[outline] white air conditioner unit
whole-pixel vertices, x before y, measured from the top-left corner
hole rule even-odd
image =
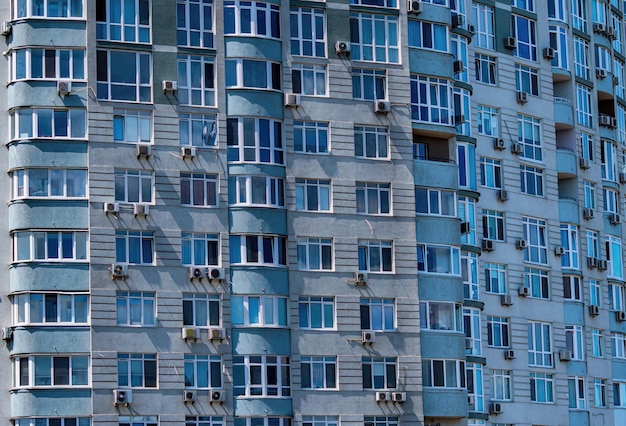
[[[556,246],[555,249],[555,255],[558,256],[563,256],[565,253],[565,248],[562,246]]]
[[[454,115],[454,124],[457,125],[461,124],[467,121],[465,116],[464,114]]]
[[[412,14],[418,14],[422,13],[423,9],[423,5],[422,1],[416,0],[408,0],[407,5],[407,13]]]
[[[503,150],[506,148],[504,139],[499,138],[495,138],[497,139],[494,139],[494,149],[499,150]]]
[[[512,297],[509,295],[501,295],[501,305],[504,306],[511,306],[513,303]]]
[[[558,352],[559,360],[563,362],[571,361],[573,355],[572,355],[571,351],[567,350],[561,350]]]
[[[362,334],[361,342],[364,344],[370,344],[375,342],[376,337],[376,333],[373,331],[363,331]]]
[[[149,215],[149,204],[135,203],[133,205],[133,212],[134,216],[140,216],[144,217]]]
[[[483,239],[481,245],[483,251],[492,251],[495,249],[495,245],[493,240]]]
[[[120,209],[119,203],[111,202],[105,202],[104,205],[104,212],[107,213],[119,213]]]
[[[456,73],[460,73],[464,71],[464,65],[463,61],[459,60],[453,62],[453,71],[456,75]]]
[[[13,329],[10,327],[2,327],[4,328],[0,329],[0,338],[4,341],[11,341],[13,337]]]
[[[607,77],[607,71],[604,69],[596,69],[596,77],[599,79],[603,79]]]
[[[461,222],[460,227],[460,233],[464,235],[467,234],[469,234],[471,231],[471,227],[470,222]]]
[[[127,406],[132,403],[132,390],[128,389],[115,389],[114,391],[113,389],[113,394],[114,406],[121,405],[125,405]]]
[[[188,276],[190,280],[197,279],[201,279],[205,276],[206,272],[205,268],[203,268],[195,266],[191,266],[190,268],[189,266]]]
[[[589,308],[589,315],[594,316],[595,316],[599,315],[600,311],[599,306],[595,305],[589,305],[588,310]]]
[[[551,60],[555,58],[555,52],[554,48],[551,47],[547,47],[543,49],[543,56],[546,60],[547,59]]]
[[[595,218],[594,217],[594,210],[590,208],[583,208],[583,218],[587,220]]]
[[[519,286],[518,292],[519,296],[524,297],[526,297],[530,295],[530,288],[527,286],[521,286],[520,288]]]
[[[585,170],[590,168],[590,160],[587,158],[582,158],[582,156],[579,160],[579,164],[580,168]]]
[[[473,342],[472,338],[466,337],[465,340],[465,348],[466,350],[470,350],[473,349]]]
[[[391,112],[391,104],[389,101],[379,100],[375,100],[374,103],[374,112],[377,113],[381,113],[386,114],[390,112]]]
[[[368,278],[367,273],[360,271],[358,271],[354,273],[354,285],[359,286],[363,286],[367,284]]]
[[[212,327],[208,329],[208,339],[211,340],[222,340],[226,338],[226,331],[224,328],[218,327]]]
[[[505,201],[509,199],[507,190],[498,190],[498,192],[497,197],[499,201]]]
[[[598,22],[594,22],[593,25],[593,32],[600,33],[602,33],[606,32],[606,25],[603,23]]]
[[[392,392],[391,397],[393,402],[400,403],[406,402],[407,396],[406,392]]]
[[[72,82],[69,80],[58,80],[57,83],[57,93],[61,96],[63,96],[71,94],[72,88]]]
[[[225,278],[225,270],[224,268],[214,267],[210,267],[209,269],[208,267],[206,274],[208,279],[211,280],[224,280]]]
[[[617,86],[618,84],[619,86],[620,81],[619,77],[615,75],[613,77],[613,85]]]
[[[148,144],[137,144],[136,147],[136,156],[139,158],[148,158],[151,154],[152,147]]]
[[[182,339],[185,340],[192,340],[197,341],[200,337],[200,329],[191,327],[183,327],[182,330]]]
[[[391,397],[390,392],[386,392],[378,391],[375,395],[376,402],[386,402],[391,400]]]
[[[518,239],[516,242],[516,248],[521,250],[527,248],[527,241],[523,239]]]
[[[517,46],[517,42],[515,37],[514,37],[508,36],[510,37],[506,37],[504,41],[504,47],[508,49],[515,49]]]
[[[461,15],[453,14],[451,18],[451,24],[453,28],[463,27],[463,16]]]
[[[608,268],[608,261],[605,259],[598,259],[598,269],[601,270],[607,270]]]
[[[285,93],[284,96],[284,104],[286,107],[295,108],[299,107],[301,103],[300,96],[299,94],[289,93]]]
[[[209,399],[209,403],[218,403],[220,404],[224,402],[226,398],[226,394],[225,391],[221,390],[214,390],[210,392]]]
[[[611,225],[617,225],[621,223],[621,218],[619,214],[613,213],[609,215],[609,220]]]
[[[514,350],[507,350],[504,352],[504,356],[505,360],[511,360],[515,359],[515,354]]]
[[[499,403],[491,403],[489,409],[489,414],[497,415],[502,413],[503,412],[502,407],[503,406]]]
[[[350,44],[349,42],[345,41],[336,41],[335,45],[335,49],[337,54],[349,54],[351,49]]]
[[[514,143],[513,145],[512,143],[511,149],[514,154],[518,154],[518,155],[523,153],[524,149],[523,145],[520,143]]]
[[[180,148],[181,155],[183,159],[188,158],[193,158],[196,156],[197,152],[196,147],[192,147],[184,146]]]
[[[111,274],[113,279],[118,278],[125,279],[128,275],[128,265],[124,263],[114,263],[111,267]]]
[[[594,257],[587,257],[587,266],[590,268],[596,268],[598,265],[598,259]]]
[[[162,92],[165,93],[173,93],[177,91],[177,81],[167,80],[163,80],[162,83]]]
[[[518,91],[516,96],[517,98],[517,102],[521,104],[524,104],[528,102],[528,97],[527,93],[522,91]]]
[[[620,172],[618,176],[619,176],[619,180],[620,184],[622,184],[626,183],[626,173],[622,172]]]
[[[12,32],[12,24],[8,21],[4,21],[0,23],[0,32],[4,37],[9,36]]]
[[[604,114],[600,114],[598,118],[599,118],[599,124],[600,126],[611,127],[612,123],[611,116]]]
[[[612,26],[607,26],[606,30],[606,34],[609,38],[614,39],[616,38],[616,32],[614,27]]]
[[[475,404],[475,396],[473,395],[468,395],[467,400],[468,402],[468,406],[474,406]]]
[[[183,402],[187,403],[189,402],[193,403],[197,400],[197,396],[196,391],[186,390],[184,390],[183,393]]]
[[[616,311],[616,319],[618,322],[622,322],[626,321],[626,312],[624,311]]]
[[[468,32],[473,36],[475,34],[476,30],[474,25],[473,24],[469,24],[468,27]]]

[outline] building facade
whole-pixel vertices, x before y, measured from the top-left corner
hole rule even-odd
[[[0,256],[8,267],[0,273],[1,378],[0,422],[17,426],[174,425],[197,426],[626,425],[626,310],[622,219],[626,178],[625,3],[618,0],[291,0],[8,0],[0,5],[5,63],[0,72],[6,155],[0,156],[5,203],[0,206]]]

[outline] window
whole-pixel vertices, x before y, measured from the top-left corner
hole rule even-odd
[[[242,418],[244,417],[239,417],[235,419],[234,425],[239,426],[292,426],[291,417],[250,417]]]
[[[195,389],[213,389],[222,387],[222,367],[221,356],[197,355],[193,355],[185,354],[184,359],[184,369],[185,387]]]
[[[214,48],[214,38],[215,32],[213,19],[214,7],[213,0],[177,0],[177,45],[183,47]]]
[[[626,92],[624,88],[624,84],[625,82],[624,78],[625,64],[621,61],[616,58],[614,60],[614,70],[613,75],[617,80],[618,85],[615,85],[615,92],[617,96],[623,99],[626,97]]]
[[[618,192],[612,189],[604,188],[602,189],[603,196],[603,207],[605,212],[610,213],[619,213],[619,196]]]
[[[506,275],[506,264],[485,263],[485,275],[486,291],[491,293],[502,294],[507,294]]]
[[[475,308],[463,308],[464,329],[466,338],[466,355],[482,356],[481,337],[480,310]]]
[[[541,133],[540,120],[537,118],[518,114],[518,141],[522,146],[522,152],[519,157],[531,160],[542,161]]]
[[[327,82],[327,69],[326,65],[318,65],[292,64],[292,88],[294,93],[310,96],[327,96]]]
[[[321,57],[326,57],[325,32],[326,34],[325,21],[325,11],[322,9],[317,9],[302,7],[290,7],[291,49],[291,54],[298,56]]]
[[[481,157],[480,159],[481,181],[481,185],[489,188],[502,189],[502,167],[501,160],[498,160],[489,158]]]
[[[576,88],[577,98],[576,111],[577,119],[577,123],[581,125],[589,128],[593,127],[593,120],[591,96],[591,89],[588,87],[577,83]]]
[[[611,13],[610,24],[614,29],[614,38],[612,44],[613,49],[618,53],[622,53],[623,28],[621,18],[617,15],[615,13]]]
[[[417,187],[415,188],[416,208],[416,213],[420,214],[437,215],[454,217],[456,214],[455,202],[456,196],[456,192],[451,190],[437,190]]]
[[[89,315],[89,295],[85,294],[55,293],[23,293],[12,296],[13,316],[13,325],[26,324],[53,324],[57,325],[72,324],[84,324],[88,323]]]
[[[499,370],[495,369],[497,370],[492,370],[492,399],[499,401],[510,401],[512,393],[511,394],[512,384],[512,376],[511,371],[507,370]]]
[[[54,262],[83,261],[88,260],[87,249],[88,232],[84,231],[20,231],[12,233],[13,241],[13,262],[20,262],[37,261]]]
[[[616,182],[618,177],[617,170],[617,150],[615,145],[611,141],[605,140],[601,140],[601,164],[602,178],[615,182]]]
[[[577,409],[584,410],[586,407],[586,386],[585,381],[583,377],[568,377],[568,384],[569,406],[570,409]]]
[[[154,292],[138,292],[118,291],[116,294],[116,320],[118,326],[155,326],[156,300],[156,296]]]
[[[268,266],[286,266],[286,238],[277,236],[265,235],[230,235],[230,264],[254,264]]]
[[[602,297],[601,288],[598,280],[594,279],[589,279],[589,305],[601,307],[602,303],[601,304]]]
[[[448,52],[448,26],[424,21],[409,19],[408,22],[408,46],[418,48],[443,52]]]
[[[356,207],[357,213],[376,215],[390,214],[391,204],[390,184],[384,183],[356,182]]]
[[[461,270],[463,282],[464,299],[475,300],[479,300],[479,295],[478,266],[478,254],[466,251],[461,251]]]
[[[181,233],[182,265],[205,266],[220,265],[219,242],[219,234],[191,233]]]
[[[154,178],[152,172],[136,170],[115,170],[115,201],[122,203],[151,203],[154,184]]]
[[[378,100],[386,98],[386,70],[378,70],[354,68],[352,70],[352,87],[353,99],[362,100]]]
[[[469,62],[468,55],[468,40],[464,37],[457,34],[451,34],[450,41],[450,53],[452,53],[454,57],[455,61],[461,61],[463,65],[462,70],[458,70],[455,74],[455,79],[462,82],[469,83],[469,72],[468,68],[471,66]],[[468,112],[467,117],[471,116]],[[463,28],[463,25],[460,27]]]
[[[10,61],[11,80],[38,79],[58,79],[81,80],[85,79],[85,50],[79,49],[53,49],[31,48],[22,48],[20,49],[12,50],[9,57]]]
[[[355,150],[355,156],[358,158],[370,158],[387,159],[389,154],[388,149],[389,138],[388,129],[383,127],[376,127],[354,126]]]
[[[302,237],[297,239],[298,267],[299,270],[308,270],[312,271],[317,270],[332,270],[333,266],[333,258],[332,254],[333,242],[332,238],[306,238]]]
[[[350,17],[351,49],[350,55],[352,60],[391,63],[399,63],[399,29],[398,16],[351,12]],[[376,31],[372,31],[375,27]]]
[[[457,134],[460,135],[471,136],[471,123],[470,119],[471,115],[470,98],[470,91],[463,88],[455,87],[453,90],[454,116],[454,121]]]
[[[77,108],[73,109],[28,108],[22,108],[10,113],[11,135],[12,139],[25,139],[29,138],[48,139],[84,139],[86,136],[86,110]]]
[[[463,361],[449,359],[445,360],[430,360],[424,359],[422,362],[422,371],[423,387],[430,387],[463,388],[465,388],[465,362]]]
[[[156,354],[146,354],[136,353],[130,354],[118,353],[117,357],[118,371],[118,387],[145,388],[156,388],[158,375],[157,370],[157,365]]]
[[[626,298],[625,289],[623,285],[617,284],[609,284],[608,287],[609,298],[610,308],[613,311],[621,311],[625,310],[625,302]]]
[[[491,210],[482,210],[483,224],[483,238],[492,240],[497,241],[504,241],[505,236],[504,235],[504,212],[495,211]]]
[[[398,417],[388,416],[364,416],[364,426],[398,426],[399,421]]]
[[[181,173],[180,177],[181,197],[181,205],[187,206],[206,207],[217,207],[218,203],[217,195],[218,193],[218,176],[213,174],[191,173]]]
[[[227,156],[229,162],[245,162],[258,163],[283,164],[282,126],[279,121],[261,118],[227,118],[227,143],[228,147]]]
[[[50,18],[83,18],[83,0],[72,0],[60,2],[56,0],[13,0],[12,15],[15,18],[45,17]]]
[[[466,365],[466,379],[468,395],[473,397],[473,401],[468,400],[468,410],[474,412],[482,412],[484,408],[483,373],[483,368],[482,364],[468,362]]]
[[[530,372],[530,387],[531,393],[530,398],[531,402],[548,403],[554,403],[554,379],[552,374],[549,374]]]
[[[362,364],[363,389],[374,389],[378,390],[391,389],[395,389],[397,386],[397,362],[396,358],[389,357],[385,358],[379,357],[362,357]]]
[[[283,327],[287,326],[287,298],[276,296],[245,296],[233,295],[231,298],[231,324],[236,325],[267,327]]]
[[[517,91],[527,93],[531,95],[538,96],[539,94],[539,82],[538,71],[537,69],[526,66],[519,64],[515,64],[516,89]]]
[[[569,300],[578,301],[582,301],[582,294],[581,281],[580,277],[576,276],[563,276],[564,298]]]
[[[151,7],[150,0],[97,0],[96,5],[96,37],[98,40],[119,41],[130,43],[150,43],[150,13]]]
[[[224,2],[224,35],[247,35],[272,38],[280,38],[280,25],[279,6],[257,1],[252,1],[228,0]]]
[[[375,240],[358,240],[358,257],[359,271],[378,272],[391,272],[393,269],[393,241]]]
[[[113,133],[115,142],[138,143],[152,143],[152,111],[128,110],[115,110],[113,117]]]
[[[475,77],[476,81],[482,83],[492,85],[496,85],[496,58],[491,56],[477,53],[475,53],[475,57],[474,61],[475,65]],[[476,36],[473,38],[476,39]]]
[[[388,331],[393,331],[395,327],[394,324],[394,309],[395,304],[393,299],[361,298],[360,301],[360,312],[361,330]]]
[[[472,144],[460,142],[457,141],[456,145],[457,145],[456,159],[458,167],[459,181],[459,186],[464,189],[476,190],[476,179],[475,156],[475,148]]]
[[[296,179],[296,210],[301,211],[330,211],[331,198],[330,195],[331,185],[330,180],[306,179]]]
[[[430,301],[426,302],[420,302],[420,328],[423,329],[439,331],[451,331],[460,332],[462,331],[461,310],[461,305],[450,302],[437,302]]]
[[[612,334],[611,341],[612,351],[611,355],[615,358],[622,359],[626,359],[626,334],[618,332],[613,332]]]
[[[186,55],[178,55],[177,67],[178,71],[178,101],[180,105],[211,106],[215,106],[215,88],[214,59],[211,57]],[[226,87],[231,86],[228,78],[233,76],[232,71],[229,67],[230,61],[226,61]],[[262,79],[262,75],[256,77]],[[238,76],[235,72],[234,77]],[[257,73],[261,70],[255,70]]]
[[[154,260],[154,233],[150,231],[118,231],[116,233],[116,262],[135,264],[152,265]]]
[[[337,381],[336,377],[337,373],[337,358],[334,356],[301,356],[301,371],[302,389],[337,389]]]
[[[290,396],[290,362],[289,357],[284,356],[266,355],[253,355],[241,356],[237,355],[233,357],[233,392],[234,396],[245,396],[282,397]],[[270,425],[274,425],[273,421]]]
[[[307,329],[334,329],[335,303],[333,297],[317,297],[313,296],[307,297],[301,296],[299,299],[299,314],[300,328]]]
[[[123,101],[148,103],[152,102],[152,90],[151,81],[152,77],[151,62],[151,55],[147,53],[117,51],[97,50],[97,98],[100,100]]]
[[[623,272],[621,239],[614,236],[608,235],[606,238],[606,250],[608,265],[607,277],[622,280],[624,276]]]
[[[15,379],[14,383],[18,387],[62,387],[89,386],[89,356],[84,355],[60,356],[39,355],[27,357],[14,357]]]
[[[479,134],[490,136],[498,137],[500,133],[499,130],[499,109],[483,105],[477,105],[478,130]]]
[[[15,419],[14,422],[15,426],[91,426],[91,418],[87,417],[62,417],[64,418],[55,417],[47,418],[37,417],[35,418],[23,418]]]
[[[511,0],[511,5],[517,8],[523,9],[529,11],[529,12],[533,12],[535,11],[534,6],[534,0]]]
[[[456,247],[427,244],[419,244],[417,247],[417,253],[418,271],[442,274],[447,274],[460,275],[459,249]]]
[[[118,416],[118,426],[158,426],[158,416]],[[189,426],[189,424],[185,425]]]
[[[285,207],[284,196],[284,179],[267,176],[229,176],[229,204],[234,205],[242,205],[272,207]]]
[[[514,55],[518,57],[534,61],[538,60],[537,58],[536,21],[518,15],[512,15],[512,24],[513,34],[517,41],[517,45],[514,51]]]
[[[530,296],[536,298],[549,299],[549,288],[548,275],[547,271],[531,268],[525,268],[524,277],[524,285],[530,289]]]
[[[584,181],[584,208],[596,209],[596,194],[595,183],[585,180]]]
[[[595,407],[603,408],[607,406],[606,401],[606,380],[602,379],[594,378],[594,397]]]
[[[523,234],[523,238],[526,242],[527,247],[524,251],[524,261],[534,263],[547,264],[547,245],[546,238],[547,226],[545,220],[526,217],[522,217]]]
[[[487,325],[488,341],[488,345],[494,347],[507,348],[510,346],[509,335],[509,319],[504,317],[487,316]]]
[[[396,0],[350,0],[350,4],[366,6],[374,7],[397,8]]]
[[[534,366],[553,367],[553,357],[551,339],[551,328],[550,324],[541,322],[529,321],[528,324],[528,362],[529,366]]]
[[[453,96],[452,87],[449,80],[432,77],[416,75],[411,75],[411,114],[412,120],[422,122],[429,122],[435,124],[453,125]]]
[[[604,70],[611,74],[612,68],[611,70],[612,64],[612,58],[610,50],[604,47],[601,47],[597,45],[595,47],[595,64],[596,70]]]
[[[584,344],[583,331],[582,326],[577,326],[567,325],[565,327],[565,331],[566,349],[572,353],[572,359],[577,360],[584,360]]]
[[[476,33],[473,38],[475,46],[478,47],[493,50],[495,49],[494,11],[493,7],[476,2],[472,2],[473,21],[475,26]]]
[[[574,36],[574,56],[575,76],[589,80],[590,76],[589,55],[589,42],[581,37]]]
[[[223,417],[219,416],[186,416],[185,419],[185,426],[224,426]],[[155,422],[155,425],[149,425],[152,426],[157,426]],[[140,426],[145,426],[143,425],[137,425]],[[130,424],[126,426],[131,426]]]
[[[566,224],[560,224],[561,242],[561,246],[565,249],[565,253],[561,258],[561,264],[563,268],[580,269],[578,243],[578,229],[576,225]]]
[[[475,210],[476,200],[470,197],[460,196],[458,198],[458,216],[461,221],[469,224],[469,232],[461,235],[461,243],[464,244],[477,245],[476,234],[476,214]]]
[[[329,127],[328,123],[318,122],[293,121],[294,141],[294,151],[302,153],[313,153],[317,154],[329,152]]]
[[[220,296],[216,294],[190,293],[183,293],[183,300],[182,304],[183,310],[183,325],[188,326],[203,327],[220,326],[221,310]]]
[[[179,140],[180,146],[207,147],[215,147],[218,145],[217,136],[218,133],[217,128],[216,116],[212,115],[196,114],[179,114]]]
[[[302,426],[339,426],[339,418],[336,416],[302,416]],[[397,426],[396,424],[391,426]],[[381,419],[380,417],[376,419]]]
[[[604,354],[604,338],[602,330],[596,329],[591,329],[592,345],[592,356],[595,357],[602,358]]]
[[[22,169],[14,170],[11,174],[12,185],[11,186],[12,192],[11,199],[35,197],[56,198],[81,198],[86,197],[87,185],[87,170],[83,169]]]
[[[265,60],[241,59],[226,59],[225,63],[226,77],[225,88],[245,88],[262,89],[281,90],[281,64],[277,62],[273,62]]]
[[[586,33],[586,13],[585,0],[571,0],[571,11],[573,28]]]
[[[552,59],[551,64],[554,67],[565,69],[569,69],[568,46],[568,38],[567,29],[561,26],[549,25],[550,47],[554,48],[554,59]]]

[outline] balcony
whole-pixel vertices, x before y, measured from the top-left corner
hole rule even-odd
[[[570,129],[574,127],[574,116],[573,107],[570,100],[566,98],[562,97],[554,97],[554,117],[556,130]]]
[[[576,153],[572,150],[568,148],[557,148],[557,166],[558,178],[571,178],[576,177],[577,173],[577,157]]]

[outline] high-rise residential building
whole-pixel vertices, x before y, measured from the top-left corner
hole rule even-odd
[[[5,136],[5,155],[1,155],[0,258],[7,267],[0,270],[0,393],[0,424],[19,426],[445,426],[626,425],[626,294],[623,245],[626,184],[626,1],[610,0],[7,0],[0,3],[0,25],[6,66],[0,68],[0,130]]]

